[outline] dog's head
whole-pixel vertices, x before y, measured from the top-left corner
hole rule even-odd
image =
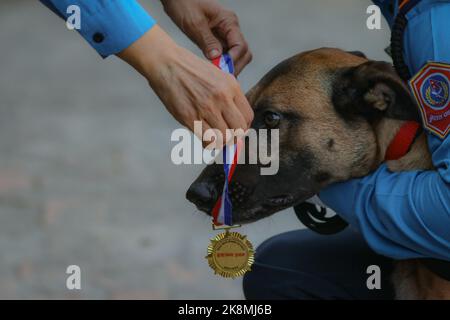
[[[256,114],[251,128],[279,129],[279,172],[274,175],[261,175],[259,164],[247,164],[237,165],[229,190],[233,207],[233,221],[240,223],[250,222],[265,217],[283,209],[301,203],[331,183],[365,175],[379,165],[383,158],[376,127],[378,122],[385,117],[399,119],[417,119],[418,115],[408,91],[389,64],[382,62],[368,61],[363,55],[325,48],[299,54],[281,63],[272,70],[246,95]],[[213,164],[206,168],[188,190],[187,198],[201,210],[209,214],[222,191],[224,178],[222,165]]]

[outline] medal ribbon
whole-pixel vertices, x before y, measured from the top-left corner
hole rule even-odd
[[[236,144],[226,144],[223,149],[223,162],[225,177],[224,185],[222,194],[219,198],[214,207],[212,212],[213,220],[213,225],[218,226],[224,225],[229,226],[233,226],[232,217],[232,205],[229,193],[229,184],[233,175],[243,143],[242,140],[238,140]],[[227,54],[223,54],[222,56],[213,60],[212,63],[223,71],[234,75],[234,67],[232,58]]]

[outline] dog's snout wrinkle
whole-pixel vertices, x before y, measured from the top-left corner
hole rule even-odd
[[[245,202],[246,198],[250,196],[250,192],[249,188],[238,181],[233,181],[230,186],[230,195],[233,206],[237,207],[238,206],[242,206]]]

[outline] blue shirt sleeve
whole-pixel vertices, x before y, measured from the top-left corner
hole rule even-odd
[[[353,226],[361,231],[369,245],[378,253],[397,259],[406,259],[423,257],[450,260],[450,135],[443,139],[428,133],[429,148],[436,171],[415,171],[399,173],[391,173],[384,164],[374,173],[366,177],[330,186],[320,193],[321,200],[336,211]],[[408,25],[405,35],[405,59],[413,75],[427,62],[431,61],[450,63],[450,41],[448,41],[448,30],[450,30],[450,3],[446,1],[430,1],[424,0],[408,13]]]
[[[150,29],[155,25],[155,21],[137,1],[133,0],[39,0],[45,5],[66,21],[70,15],[67,11],[68,7],[72,5],[76,5],[80,7],[81,27],[78,31],[85,40],[103,57],[118,53],[128,47]]]

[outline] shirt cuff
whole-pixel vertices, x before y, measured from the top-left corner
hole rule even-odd
[[[63,18],[66,19],[72,14],[67,14],[67,8],[72,5],[78,5],[80,9],[81,30],[77,30],[81,35],[103,58],[120,52],[128,47],[142,36],[157,23],[136,0],[100,0],[96,1],[90,0],[43,0],[42,2],[55,11]]]

